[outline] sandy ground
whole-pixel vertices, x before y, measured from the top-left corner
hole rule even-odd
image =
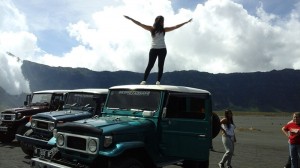
[[[235,168],[282,168],[286,162],[288,157],[288,150],[287,137],[285,137],[281,131],[282,126],[288,122],[291,118],[290,114],[279,116],[268,115],[244,116],[234,116],[234,120],[237,127],[236,132],[237,142],[235,145],[235,153],[232,160],[232,166]],[[26,157],[19,147],[18,143],[15,140],[13,143],[5,144],[0,143],[0,168],[29,168],[30,158]],[[221,141],[221,136],[219,135],[213,140],[213,144],[215,151],[210,152],[210,168],[218,168],[217,164],[220,160],[224,153],[224,148]],[[165,168],[176,168],[179,166],[168,166]]]

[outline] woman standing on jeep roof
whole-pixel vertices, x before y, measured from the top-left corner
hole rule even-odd
[[[165,58],[167,54],[167,51],[165,42],[164,38],[165,34],[165,32],[169,32],[174,30],[182,26],[187,23],[191,22],[193,20],[192,19],[172,27],[164,27],[164,17],[162,16],[157,16],[153,25],[154,26],[149,26],[141,23],[125,15],[124,16],[124,17],[130,20],[134,23],[151,32],[152,40],[152,44],[151,48],[149,52],[149,59],[147,67],[145,71],[143,81],[139,84],[146,84],[146,81],[150,72],[154,65],[157,57],[158,57],[158,75],[156,84],[159,85],[163,73],[163,69]]]
[[[231,164],[231,160],[233,155],[234,149],[234,144],[236,141],[236,139],[234,129],[236,128],[234,123],[233,120],[233,115],[231,110],[226,110],[225,113],[225,118],[222,119],[221,122],[222,140],[225,150],[226,151],[222,158],[222,159],[219,163],[219,167],[222,168],[224,168],[224,164],[227,163],[227,168],[232,168]]]

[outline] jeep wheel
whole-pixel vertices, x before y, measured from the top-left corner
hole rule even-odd
[[[32,157],[34,152],[34,149],[32,145],[22,142],[20,142],[20,145],[23,152],[29,156]],[[24,133],[24,136],[30,137],[30,135],[34,132],[32,131],[34,130],[30,129]]]
[[[214,138],[219,134],[221,126],[220,122],[220,118],[219,117],[216,113],[212,113],[212,138]]]
[[[0,141],[3,143],[8,143],[12,142],[15,138],[15,134],[9,133],[0,133]]]
[[[209,166],[209,161],[201,161],[203,162],[198,161],[188,160],[184,160],[183,163],[183,168],[208,168]]]
[[[126,157],[128,158],[123,158],[112,160],[111,165],[110,164],[109,168],[144,168],[144,166],[139,160],[132,158],[130,158]]]
[[[209,161],[208,160],[206,161],[199,162],[198,168],[209,168]]]

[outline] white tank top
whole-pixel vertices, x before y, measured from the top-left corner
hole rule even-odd
[[[156,33],[154,37],[152,37],[152,41],[151,48],[156,49],[166,48],[165,40],[164,37],[164,33]]]
[[[225,131],[227,135],[231,137],[234,136],[235,132],[234,134],[235,125],[231,124],[230,123],[229,129],[226,124],[222,124],[221,126]]]

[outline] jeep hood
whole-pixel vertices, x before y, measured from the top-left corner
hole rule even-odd
[[[39,119],[51,121],[71,121],[78,120],[86,118],[92,117],[92,112],[85,111],[79,110],[64,110],[60,111],[56,111],[40,113],[33,116],[32,119]]]
[[[124,134],[129,133],[139,133],[143,131],[147,131],[154,130],[155,128],[155,124],[152,120],[140,117],[117,116],[111,116],[109,117],[105,117],[93,118],[82,120],[76,121],[74,122],[79,123],[91,126],[103,131],[104,134],[111,133],[120,133]]]
[[[3,111],[2,110],[2,114],[7,114],[18,113],[22,113],[24,115],[33,113],[37,113],[45,111],[49,111],[47,106],[25,106],[23,107],[13,108],[7,109]]]

